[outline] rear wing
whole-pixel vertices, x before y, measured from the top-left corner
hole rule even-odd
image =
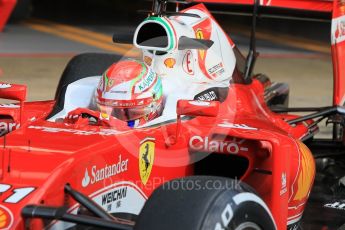
[[[330,30],[331,34],[330,39],[333,68],[334,89],[333,96],[333,105],[345,106],[345,25],[345,0],[267,0],[260,0],[259,10],[259,14],[265,14],[269,16],[270,13],[277,15],[283,15],[288,12],[296,16],[301,20],[306,19],[306,20],[313,19],[328,20],[332,22],[332,25]],[[228,4],[229,5],[242,7],[254,5],[254,0],[194,0],[193,2],[207,3],[211,5],[223,5],[225,9]],[[221,7],[217,7],[219,10]]]

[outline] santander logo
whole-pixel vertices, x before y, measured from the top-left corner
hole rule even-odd
[[[91,175],[89,175],[89,172],[87,168],[85,170],[84,176],[81,183],[83,188],[85,188],[91,184],[94,184],[98,182],[102,181],[106,179],[120,174],[127,171],[128,169],[128,159],[122,159],[122,155],[118,155],[118,162],[115,163],[110,165],[106,165],[102,167],[99,167],[95,165],[90,168]]]
[[[82,180],[82,187],[84,187],[84,188],[88,186],[91,180],[89,174],[88,175],[88,171],[86,168],[84,178]]]

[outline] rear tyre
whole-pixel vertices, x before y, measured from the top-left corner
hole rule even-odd
[[[207,230],[212,229],[216,230],[229,229],[242,230],[246,229],[257,230],[271,230],[276,229],[274,221],[270,212],[265,204],[253,191],[249,186],[230,179],[218,177],[208,177],[194,176],[171,181],[156,189],[144,206],[139,216],[135,226],[135,230],[142,230],[146,229],[155,230],[159,230],[163,229],[168,230],[184,229],[193,230]]]

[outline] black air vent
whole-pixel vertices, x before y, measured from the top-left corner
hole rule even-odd
[[[136,40],[136,43],[141,46],[154,47],[161,48],[165,48],[169,46],[168,40],[168,36],[164,27],[159,24],[155,23],[148,23],[146,24],[145,24],[139,29]]]

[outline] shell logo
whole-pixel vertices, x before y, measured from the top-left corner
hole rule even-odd
[[[13,216],[11,212],[5,207],[0,205],[0,229],[10,229],[10,228],[13,223]]]
[[[151,66],[152,62],[152,58],[147,56],[144,56],[144,62],[149,66]]]
[[[100,118],[104,120],[109,120],[110,118],[108,114],[106,113],[101,113],[100,115],[101,117]]]
[[[165,66],[168,68],[174,68],[175,64],[176,64],[176,60],[173,58],[167,58],[164,62]]]

